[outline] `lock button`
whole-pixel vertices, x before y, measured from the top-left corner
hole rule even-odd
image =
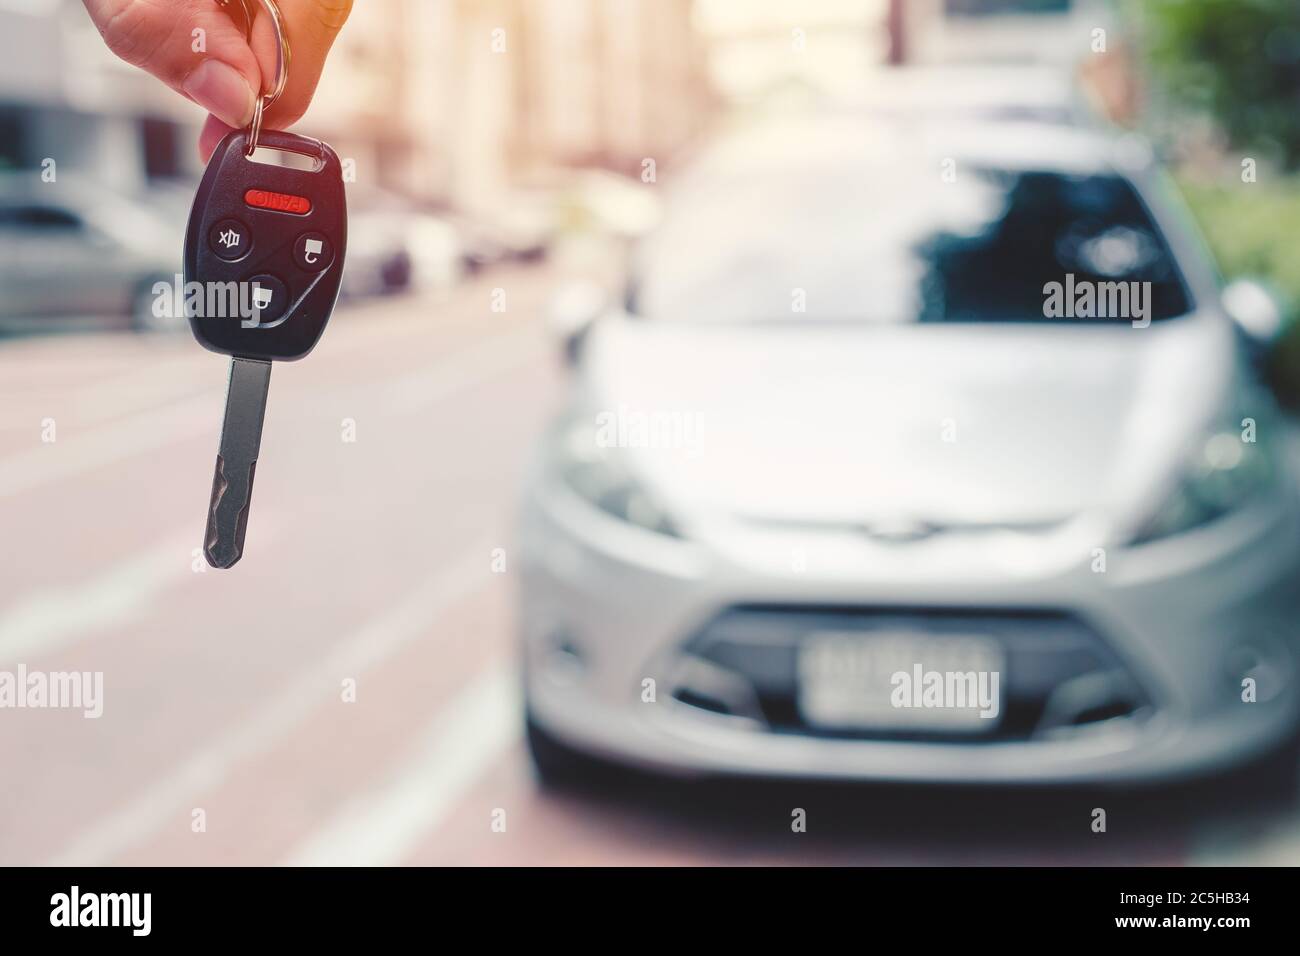
[[[294,247],[294,259],[299,268],[311,272],[320,272],[327,268],[332,261],[333,251],[330,242],[323,234],[315,232],[307,232],[298,237]]]
[[[248,323],[243,327],[274,327],[280,324],[284,317],[289,301],[289,292],[284,283],[273,275],[261,274],[252,277],[249,283],[251,290],[250,314],[243,320]]]

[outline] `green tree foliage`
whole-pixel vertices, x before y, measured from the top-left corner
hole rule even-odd
[[[1270,152],[1289,169],[1300,169],[1300,0],[1137,0],[1134,12],[1144,23],[1148,37],[1148,52],[1168,94],[1192,107],[1209,111],[1237,146]]]

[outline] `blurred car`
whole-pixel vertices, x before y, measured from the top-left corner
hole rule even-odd
[[[472,273],[503,262],[532,263],[554,256],[563,272],[583,261],[589,267],[593,260],[622,257],[629,241],[645,233],[657,218],[658,206],[655,186],[608,171],[587,169],[583,170],[554,170],[533,180],[527,188],[515,189],[496,212],[481,211],[472,216],[463,215],[454,221],[461,239],[466,271]]]
[[[340,291],[342,298],[359,298],[400,292],[408,288],[411,282],[411,263],[402,229],[393,227],[391,217],[359,211],[349,216],[349,239],[348,254]]]
[[[1092,30],[1111,26],[1112,14],[1104,0],[944,0],[937,16],[927,22],[913,42],[920,58],[933,62],[997,65],[1013,62],[1034,62],[1054,65],[1075,64],[1085,56],[1089,47],[1079,44],[1076,37],[1092,38]]]
[[[455,228],[447,219],[421,210],[410,201],[381,189],[348,186],[349,222],[348,256],[342,283],[342,294],[351,298],[387,294],[414,288],[443,293],[454,286],[462,274],[461,243]]]
[[[1262,301],[1241,291],[1224,299],[1200,240],[1141,142],[1082,129],[1026,123],[925,124],[913,118],[848,115],[766,125],[729,136],[681,178],[660,226],[637,250],[624,308],[574,326],[575,382],[567,407],[546,434],[522,497],[518,567],[528,736],[542,778],[563,780],[607,763],[663,772],[985,784],[1160,781],[1267,759],[1294,740],[1298,699],[1292,684],[1300,607],[1300,501],[1283,425],[1250,373],[1246,335],[1222,303]],[[1123,285],[1135,299],[1105,320],[1051,304],[1057,289]]]
[[[509,262],[536,262],[544,257],[552,237],[552,216],[541,202],[527,202],[516,194],[509,214],[487,215],[481,212],[473,214],[455,214],[450,218],[460,241],[463,266],[467,273],[474,274],[488,267]]]
[[[44,183],[37,173],[0,174],[0,328],[11,331],[40,331],[55,328],[126,326],[143,331],[187,329],[184,317],[171,308],[155,309],[154,284],[161,281],[172,287],[181,264],[182,233],[151,212],[148,206],[97,186],[88,186],[71,177]]]
[[[860,107],[879,113],[889,113],[900,117],[924,115],[928,123],[949,119],[960,122],[974,119],[1008,122],[1035,122],[1055,124],[1087,124],[1093,121],[1093,109],[1071,71],[1057,66],[1016,64],[978,65],[949,64],[885,71],[868,86],[860,98]]]

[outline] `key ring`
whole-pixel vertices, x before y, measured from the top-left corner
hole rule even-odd
[[[256,98],[253,116],[248,128],[249,132],[246,155],[251,156],[256,149],[261,130],[263,115],[281,95],[287,83],[290,58],[290,47],[279,10],[275,0],[260,0],[270,18],[277,42],[277,59],[275,83],[269,93],[261,94]],[[244,20],[246,37],[251,41],[253,17],[248,0],[238,0]],[[234,0],[216,0],[221,7],[230,8]]]

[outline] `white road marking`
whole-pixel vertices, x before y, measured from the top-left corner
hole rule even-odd
[[[138,371],[126,373],[92,388],[81,389],[74,397],[73,402],[78,420],[90,422],[104,421],[123,414],[161,406],[185,399],[195,398],[200,391],[207,392],[206,373],[213,365],[202,357],[204,361],[172,362],[163,369],[145,376]]]
[[[156,409],[86,432],[61,433],[56,443],[34,444],[32,448],[0,460],[0,499],[5,498],[182,440],[211,433],[215,449],[220,422],[220,404],[225,395],[214,389],[179,404]],[[358,387],[381,389],[391,397],[394,412],[418,411],[456,392],[536,359],[545,349],[532,330],[502,334],[454,351],[394,381],[376,381]],[[298,398],[297,405],[316,407],[315,394]]]
[[[63,414],[67,413],[75,426],[79,428],[126,414],[194,397],[204,386],[196,364],[173,363],[143,376],[138,369],[74,389],[47,388],[38,393],[28,390],[18,395],[11,395],[0,413],[0,430],[31,429],[33,436],[39,433],[41,420],[46,417],[55,418],[60,427],[64,427]],[[41,408],[42,414],[36,414],[32,407]]]
[[[518,739],[522,724],[518,675],[512,668],[494,667],[478,677],[429,724],[399,769],[379,790],[354,800],[294,850],[284,863],[295,866],[379,866],[399,864],[426,834],[433,832],[485,771]]]
[[[174,772],[127,799],[123,807],[81,833],[51,864],[67,866],[105,865],[115,857],[143,841],[205,793],[221,784],[238,764],[270,749],[299,725],[312,711],[337,691],[338,674],[357,674],[401,651],[408,644],[428,634],[430,624],[449,607],[486,580],[490,571],[485,557],[492,546],[485,540],[469,550],[467,557],[448,570],[433,575],[380,616],[331,650],[323,659],[247,719],[180,764]]]
[[[71,477],[163,446],[177,440],[195,437],[209,431],[215,433],[220,424],[216,406],[220,400],[215,391],[168,407],[117,421],[89,432],[69,434],[65,429],[52,444],[36,444],[28,450],[0,460],[0,498],[12,496],[57,480]]]
[[[28,661],[31,656],[48,654],[76,643],[96,632],[103,632],[129,619],[180,576],[192,573],[193,549],[201,545],[201,531],[197,528],[188,535],[175,535],[83,583],[37,591],[0,613],[0,663]],[[271,533],[270,529],[258,526],[259,539]]]
[[[495,335],[444,357],[430,368],[402,376],[390,385],[390,394],[394,410],[400,412],[415,411],[431,405],[453,393],[504,372],[537,360],[546,350],[534,329],[528,329]]]

